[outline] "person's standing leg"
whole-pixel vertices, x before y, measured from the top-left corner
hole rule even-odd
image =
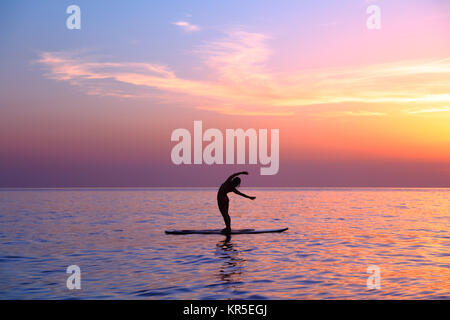
[[[230,232],[231,230],[231,221],[230,217],[228,213],[229,205],[229,200],[224,198],[218,198],[218,203],[219,209],[222,215],[226,226],[225,230],[226,232]]]

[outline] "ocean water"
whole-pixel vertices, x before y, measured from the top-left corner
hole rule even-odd
[[[287,232],[276,234],[233,235],[228,239],[222,235],[165,235],[165,229],[223,228],[223,222],[216,205],[216,189],[54,189],[0,190],[0,299],[384,299],[450,299],[450,189],[329,189],[242,189],[248,194],[257,196],[254,202],[231,194],[230,209],[232,228],[261,228],[290,227]],[[69,290],[66,286],[68,265],[78,265],[81,270],[81,290]],[[366,269],[374,264],[380,269],[380,289],[367,289],[367,280],[370,275]]]

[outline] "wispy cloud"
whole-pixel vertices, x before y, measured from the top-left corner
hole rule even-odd
[[[380,112],[373,112],[367,111],[361,110],[363,111],[346,111],[342,112],[346,115],[351,116],[364,116],[362,117],[371,116],[382,116],[386,115],[386,113]]]
[[[48,69],[46,76],[59,81],[66,81],[84,88],[91,94],[105,94],[126,97],[145,97],[156,91],[167,100],[179,100],[183,97],[183,103],[188,106],[230,114],[255,115],[288,115],[304,106],[350,103],[367,104],[416,104],[450,103],[448,91],[450,84],[450,58],[439,60],[405,61],[394,63],[354,67],[313,70],[309,71],[301,70],[275,71],[269,68],[268,61],[274,53],[268,44],[270,38],[263,34],[237,30],[228,32],[222,39],[202,44],[195,51],[201,58],[208,72],[204,79],[192,79],[180,76],[168,66],[153,63],[133,62],[107,62],[92,58],[85,54],[76,55],[65,52],[43,52],[38,61]],[[360,106],[356,111],[343,112],[342,116],[380,116],[379,112],[363,111]]]
[[[312,115],[325,118],[342,117],[377,117],[384,116],[388,115],[388,113],[382,112],[378,112],[363,110],[339,110],[335,111],[324,111],[320,112],[312,113]]]
[[[407,111],[407,113],[412,114],[430,113],[446,112],[450,112],[450,107],[448,106],[443,106],[445,107],[435,108],[431,108],[421,109],[417,110]]]
[[[195,31],[199,31],[200,29],[200,27],[196,25],[190,23],[186,21],[179,21],[177,22],[176,22],[171,23],[177,26],[180,27],[186,31],[191,32]]]

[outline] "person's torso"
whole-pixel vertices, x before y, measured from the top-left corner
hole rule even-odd
[[[220,187],[217,194],[218,197],[227,197],[227,193],[231,192],[233,190],[232,186],[225,182],[220,186]]]

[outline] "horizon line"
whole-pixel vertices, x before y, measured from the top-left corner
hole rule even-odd
[[[66,186],[64,187],[0,187],[0,191],[32,189],[37,190],[66,189],[157,189],[218,189],[218,186]],[[380,186],[244,186],[239,189],[450,189],[450,186]]]

